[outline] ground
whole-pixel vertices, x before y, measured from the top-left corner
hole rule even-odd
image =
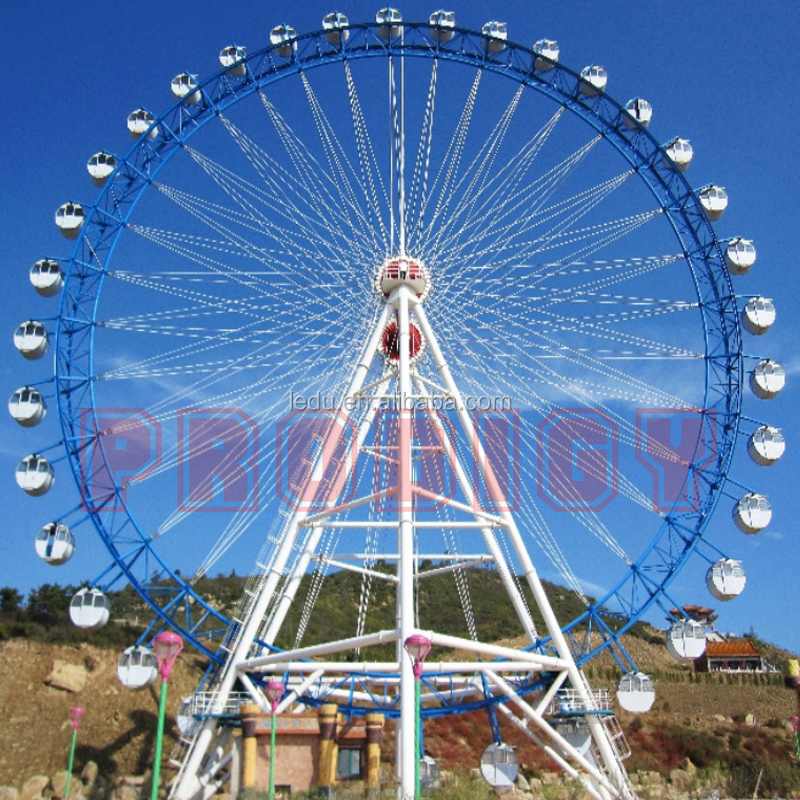
[[[11,639],[0,643],[0,706],[3,710],[3,724],[0,728],[0,784],[20,787],[26,779],[36,774],[53,775],[66,767],[71,735],[70,708],[84,706],[85,715],[78,732],[75,765],[76,775],[89,760],[98,763],[102,775],[111,779],[144,774],[152,763],[158,704],[157,686],[134,692],[121,685],[116,674],[117,652],[88,645],[53,645],[22,639]],[[748,680],[695,677],[692,668],[675,666],[655,637],[653,643],[640,638],[630,640],[627,645],[638,664],[656,678],[657,700],[653,711],[637,718],[623,711],[617,713],[634,751],[631,768],[668,771],[689,754],[710,759],[735,749],[745,760],[793,754],[793,739],[788,720],[796,711],[796,695],[782,686],[778,676]],[[477,767],[481,752],[491,741],[485,713],[481,713],[425,724],[426,747],[446,770]],[[203,671],[200,660],[186,652],[179,659],[169,683],[167,733],[164,750],[168,757],[176,740],[174,718],[180,700],[193,692]],[[86,684],[77,692],[56,688],[46,683],[57,660],[74,666]],[[529,741],[503,727],[504,736],[519,749],[520,760],[534,774],[549,767]],[[587,666],[586,672],[593,686],[613,688],[620,670],[604,655]],[[385,758],[391,758],[391,732],[387,729]],[[167,779],[171,769],[165,765]]]
[[[53,645],[22,639],[11,639],[0,644],[0,706],[3,710],[3,724],[0,728],[0,785],[20,786],[30,775],[51,775],[66,768],[72,732],[70,709],[75,706],[84,707],[85,713],[78,732],[74,771],[78,774],[87,761],[95,761],[106,777],[142,774],[151,766],[158,711],[158,685],[132,692],[121,685],[116,674],[117,652],[83,644],[73,646]],[[169,755],[175,741],[173,720],[180,700],[195,690],[202,672],[194,657],[187,655],[179,659],[169,683],[167,736],[164,746],[164,753]],[[77,693],[53,687],[45,683],[57,660],[85,669],[85,686]]]

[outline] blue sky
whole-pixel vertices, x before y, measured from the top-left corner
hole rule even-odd
[[[735,285],[744,294],[760,293],[777,301],[778,323],[764,338],[745,338],[746,352],[776,358],[788,369],[788,387],[772,402],[746,397],[745,412],[783,429],[789,445],[782,461],[766,470],[749,464],[743,439],[731,477],[768,495],[773,509],[773,523],[757,537],[745,537],[732,527],[727,503],[721,503],[715,530],[729,526],[724,548],[745,563],[749,586],[739,599],[718,608],[720,629],[741,632],[752,627],[759,635],[796,652],[800,651],[800,628],[786,623],[798,601],[794,477],[798,471],[798,418],[795,380],[800,368],[800,326],[796,314],[800,281],[794,275],[800,193],[794,147],[800,127],[800,108],[791,95],[796,9],[788,2],[710,4],[624,1],[612,3],[463,3],[453,7],[461,25],[478,29],[490,16],[507,22],[511,39],[524,44],[546,37],[559,40],[562,62],[577,70],[590,63],[603,64],[610,74],[608,92],[622,102],[635,95],[647,98],[656,110],[650,130],[662,142],[679,135],[690,139],[696,156],[687,176],[694,187],[713,182],[726,187],[731,203],[715,230],[721,239],[741,235],[753,240],[759,253],[755,268]],[[48,368],[43,362],[28,365],[13,349],[10,338],[17,323],[53,308],[36,297],[26,278],[29,266],[44,255],[66,255],[70,250],[52,224],[54,210],[68,198],[91,203],[95,193],[84,170],[87,158],[97,150],[125,151],[130,141],[124,127],[127,114],[140,105],[160,112],[170,104],[169,81],[182,70],[205,76],[217,69],[216,54],[232,41],[254,50],[266,44],[271,27],[285,21],[301,32],[316,29],[329,4],[243,1],[225,9],[213,2],[138,3],[113,9],[95,0],[69,5],[48,1],[13,5],[4,16],[8,71],[0,204],[5,224],[4,289],[0,307],[8,347],[0,366],[7,394]],[[21,456],[58,440],[54,426],[23,431],[7,415],[3,418],[0,473],[7,476],[2,498],[6,525],[0,550],[0,585],[14,585],[25,591],[46,581],[88,578],[47,568],[33,553],[33,535],[59,504],[75,503],[76,493],[64,471],[52,498],[26,498],[13,483],[13,471]],[[688,575],[677,582],[675,593],[685,602],[713,603],[703,586],[692,586]],[[343,9],[353,21],[372,19],[378,6],[355,1]],[[400,6],[406,19],[425,19],[435,8],[411,1]]]

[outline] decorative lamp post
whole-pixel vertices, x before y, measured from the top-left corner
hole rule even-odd
[[[420,710],[421,700],[420,692],[421,678],[424,662],[431,649],[431,640],[420,634],[414,634],[405,639],[404,648],[411,658],[413,663],[413,671],[415,682],[415,797],[419,798],[421,794],[420,761],[421,726],[421,714]]]
[[[284,683],[278,681],[270,681],[267,685],[265,691],[268,699],[271,705],[271,724],[270,728],[271,732],[269,775],[269,800],[274,800],[275,792],[275,760],[276,738],[276,712],[281,699],[285,691]]]
[[[158,723],[151,793],[151,800],[157,800],[158,794],[164,725],[166,708],[167,684],[176,659],[183,648],[183,639],[172,631],[163,631],[153,639],[153,648],[157,658],[159,671],[162,681],[160,695]]]
[[[84,709],[80,707],[72,707],[70,714],[72,722],[73,731],[69,756],[67,773],[64,793],[63,797],[68,799],[69,795],[72,774],[78,727],[84,713]]]

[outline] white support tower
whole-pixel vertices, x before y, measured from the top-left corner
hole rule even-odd
[[[476,434],[471,414],[454,380],[435,331],[423,308],[430,287],[425,265],[401,254],[379,266],[376,286],[386,303],[367,340],[338,408],[349,410],[357,428],[358,463],[369,457],[390,462],[387,482],[365,488],[359,480],[355,497],[333,504],[325,495],[346,474],[360,475],[358,464],[343,458],[331,464],[348,426],[344,413],[334,414],[309,476],[314,484],[313,503],[301,503],[288,518],[209,704],[210,713],[194,735],[171,794],[175,800],[201,800],[214,794],[229,766],[217,721],[234,689],[244,687],[254,702],[267,707],[258,677],[290,675],[279,713],[300,707],[299,698],[337,701],[353,691],[341,688],[348,676],[386,675],[383,691],[399,698],[397,778],[400,798],[415,796],[415,719],[413,666],[402,645],[412,634],[423,633],[435,647],[471,653],[471,660],[424,664],[423,708],[436,702],[432,687],[440,673],[466,694],[497,698],[498,709],[600,800],[634,797],[608,718],[609,711],[592,692],[574,660],[515,521],[487,453]],[[396,582],[396,628],[276,653],[263,646],[273,644],[312,560],[333,563],[319,548],[322,532],[331,529],[396,529],[396,551],[371,553],[371,563],[395,564],[395,571],[371,571],[375,578]],[[437,630],[418,630],[416,585],[426,574],[420,571],[424,538],[433,528],[480,530],[485,549],[431,570],[436,572],[480,563],[496,567],[531,647],[519,649],[453,636]],[[418,511],[416,506],[433,495],[414,477],[426,449],[414,427],[423,415],[437,441],[429,448],[445,455],[461,494],[442,498],[449,512],[447,521]],[[552,705],[568,695],[570,712],[583,718],[592,740],[591,752],[573,745],[550,720]],[[368,433],[382,423],[376,417],[387,404],[395,426],[381,454],[365,446]],[[550,649],[536,647],[541,637],[513,576],[522,574],[545,625]],[[475,497],[465,452],[479,471],[479,480],[497,510],[481,508]],[[453,447],[453,436],[429,409],[445,402],[452,408],[460,446]],[[529,676],[547,672],[553,679],[529,697],[517,690]],[[367,572],[363,553],[337,554],[335,566]],[[394,643],[396,657],[390,662],[370,659],[369,646]],[[435,367],[434,378],[421,374],[418,357],[424,350]],[[309,658],[315,662],[314,675],[309,679]],[[366,507],[385,510],[365,515]],[[366,385],[368,375],[380,376]]]

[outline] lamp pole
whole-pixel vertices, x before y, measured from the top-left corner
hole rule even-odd
[[[183,639],[172,631],[163,631],[154,638],[153,647],[155,652],[162,681],[160,693],[159,711],[151,792],[151,800],[157,800],[158,794],[164,725],[166,708],[167,688],[168,680],[177,657],[183,648]]]
[[[406,651],[412,659],[415,691],[415,735],[414,739],[415,753],[415,798],[420,798],[421,792],[420,758],[421,732],[421,678],[424,662],[431,649],[431,641],[426,637],[420,634],[415,634],[406,638],[404,645]]]
[[[267,685],[265,691],[268,699],[271,705],[271,725],[270,727],[271,733],[269,773],[269,791],[268,800],[274,800],[275,792],[276,719],[276,712],[281,699],[285,691],[284,683],[278,681],[270,681]]]
[[[64,793],[63,797],[68,799],[70,788],[73,766],[77,737],[77,733],[80,722],[84,713],[84,709],[80,707],[73,707],[70,713],[73,730],[69,755],[67,773]]]

